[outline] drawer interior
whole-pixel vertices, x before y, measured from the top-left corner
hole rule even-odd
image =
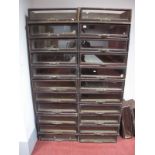
[[[104,68],[81,68],[81,77],[86,78],[100,78],[98,79],[103,78],[124,78],[125,74],[124,76],[124,70],[122,69]]]
[[[115,103],[120,102],[121,102],[121,93],[112,93],[114,94],[110,93],[98,94],[93,94],[89,93],[91,94],[86,93],[85,94],[81,94],[81,96],[80,101],[83,102],[89,102],[100,103],[104,102],[103,103],[109,102],[114,103],[117,102]]]
[[[72,103],[61,103],[63,104],[59,103],[44,103],[40,102],[42,103],[38,103],[38,112],[54,113],[76,113],[77,111],[77,105]]]
[[[81,24],[80,28],[81,36],[89,36],[94,37],[96,36],[101,37],[101,38],[106,36],[111,37],[128,37],[129,26],[128,25],[112,24]]]
[[[64,81],[65,80],[61,81],[54,81],[42,80],[38,81],[40,80],[36,81],[38,80],[34,81],[33,80],[33,84],[34,90],[43,91],[75,91],[76,89],[76,81],[70,81],[72,80]]]
[[[100,91],[106,91],[110,90],[121,91],[123,88],[123,82],[107,81],[90,81],[85,80],[81,81],[81,90],[85,91],[83,90],[89,91],[93,90]]]
[[[65,116],[67,115],[61,116],[62,115],[58,116],[38,116],[38,120],[39,124],[74,124],[74,126],[77,122],[77,117],[73,116]]]
[[[76,54],[62,53],[33,53],[32,56],[31,60],[33,64],[51,64],[55,65],[62,64],[73,64],[77,63],[77,56]]]
[[[73,24],[72,25],[66,24],[61,25],[59,24],[38,24],[36,25],[30,25],[29,30],[31,35],[34,36],[42,35],[55,36],[67,36],[65,35],[69,36],[67,35],[75,36],[77,33],[77,26]]]
[[[32,51],[33,50],[60,50],[58,49],[62,50],[66,50],[64,49],[70,50],[68,49],[72,50],[76,50],[77,46],[76,40],[74,39],[70,40],[72,39],[32,39],[30,43]]]
[[[119,122],[119,116],[111,116],[113,115],[105,116],[101,116],[103,115],[99,116],[98,115],[94,116],[96,115],[90,116],[92,115],[85,115],[87,116],[84,115],[82,116],[80,116],[80,123],[83,124],[118,124]]]

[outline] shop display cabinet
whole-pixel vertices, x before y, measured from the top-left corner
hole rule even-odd
[[[43,140],[55,140],[60,141],[65,140],[85,142],[116,142],[120,126],[120,119],[126,73],[129,41],[131,14],[131,10],[123,9],[81,8],[58,8],[54,9],[29,9],[26,20],[27,40],[28,46],[30,75],[33,101],[38,139]]]

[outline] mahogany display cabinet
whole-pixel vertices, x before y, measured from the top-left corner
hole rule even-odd
[[[119,133],[121,110],[124,90],[124,86],[126,75],[127,63],[131,16],[131,10],[123,9],[80,8],[58,8],[56,9],[29,9],[26,21],[27,37],[30,74],[33,101],[38,139],[43,140],[55,140],[60,141],[64,140],[84,142],[116,142]]]

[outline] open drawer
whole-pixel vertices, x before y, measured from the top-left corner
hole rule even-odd
[[[115,125],[103,125],[105,126],[97,125],[90,125],[92,126],[88,125],[81,125],[80,128],[80,133],[83,134],[88,134],[103,135],[101,134],[105,135],[103,134],[108,135],[113,134],[117,135],[118,134],[118,130],[119,128],[117,124],[117,126]]]
[[[76,94],[66,93],[36,93],[36,101],[43,102],[59,103],[67,103],[65,102],[69,103],[76,102],[76,98],[77,98]]]
[[[108,93],[109,92],[101,93],[95,93],[97,94],[93,93],[89,93],[88,92],[80,94],[80,102],[85,103],[94,103],[92,104],[98,103],[102,104],[107,103],[111,103],[115,104],[116,103],[120,103],[122,98],[122,93],[118,92]]]
[[[33,90],[36,92],[76,92],[76,81],[72,80],[62,80],[64,81],[60,80],[62,81],[58,80],[60,81],[56,80],[33,80]]]
[[[91,51],[95,50],[102,51],[104,52],[108,50],[111,51],[109,50],[122,51],[127,50],[127,40],[121,40],[123,39],[118,40],[112,39],[99,39],[101,40],[97,39],[99,40],[91,39],[85,39],[87,40],[82,39],[81,42],[80,50],[83,51]]]
[[[80,105],[80,113],[83,114],[120,114],[121,112],[121,106],[111,105]]]
[[[44,133],[49,133],[62,134],[66,134],[64,133],[68,134],[66,133],[71,134],[76,134],[77,133],[77,129],[75,125],[67,125],[61,124],[57,124],[55,125],[39,125],[39,132]]]
[[[33,53],[31,56],[31,60],[32,64],[37,65],[37,64],[44,65],[57,65],[55,66],[61,65],[65,65],[69,66],[70,65],[74,65],[74,67],[77,63],[77,54],[71,53],[73,54],[69,53]]]
[[[120,116],[118,115],[89,115],[85,114],[87,115],[80,115],[80,124],[83,125],[97,125],[112,124],[119,124]]]
[[[129,25],[112,24],[81,24],[80,27],[80,36],[86,38],[116,38],[118,37],[123,38],[127,38],[129,34],[128,35],[129,29]]]
[[[72,125],[70,124],[75,125],[77,124],[77,116],[73,115],[74,116],[64,115],[41,115],[37,117],[38,123],[41,124],[48,124],[46,125],[51,124],[67,124]]]
[[[33,78],[38,79],[62,79],[66,78],[66,79],[70,78],[68,79],[72,78],[72,79],[76,78],[76,73],[77,75],[76,68],[72,67],[73,68],[69,67],[68,68],[62,67],[34,67],[33,66],[32,71]]]
[[[102,92],[100,93],[105,92],[122,92],[123,90],[124,82],[120,81],[102,81],[104,80],[100,81],[102,80],[98,81],[100,80],[97,81],[93,80],[95,81],[91,80],[81,80],[80,83],[80,90],[81,94],[83,92]]]
[[[77,105],[72,103],[62,103],[64,104],[60,103],[47,103],[39,102],[37,106],[37,111],[41,113],[52,114],[71,113],[76,113],[77,111]]]
[[[38,50],[44,51],[42,50],[47,51],[58,51],[56,52],[62,51],[66,51],[77,52],[77,41],[74,39],[31,39],[30,42],[31,50],[35,50],[40,51]]]
[[[29,32],[31,37],[41,37],[39,38],[47,37],[47,38],[49,37],[53,38],[62,37],[60,38],[65,37],[76,37],[77,33],[77,26],[73,24],[62,24],[64,25],[60,24],[38,24],[36,25],[30,25],[29,28]]]
[[[111,78],[118,79],[124,79],[125,77],[125,72],[124,68],[110,68],[106,67],[104,68],[88,67],[82,67],[80,68],[81,76],[80,74],[81,78],[96,79],[107,79]]]
[[[39,138],[40,140],[44,140],[49,141],[47,140],[52,141],[77,141],[78,138],[76,138],[78,137],[73,134],[59,134],[45,133],[47,134],[43,133],[39,133]]]
[[[101,54],[97,54],[93,53],[95,54],[80,54],[80,65],[89,65],[104,66],[108,65],[113,66],[118,66],[125,65],[126,57],[126,55],[109,55]]]
[[[91,142],[98,143],[96,142],[101,143],[108,143],[109,142],[110,143],[118,141],[117,140],[117,135],[110,135],[112,136],[108,135],[93,135],[89,134],[91,135],[80,135],[79,137],[79,141],[82,142]]]
[[[29,20],[36,21],[53,21],[51,22],[58,21],[76,21],[77,19],[77,9],[63,8],[57,8],[55,9],[30,9],[28,10],[29,14]]]

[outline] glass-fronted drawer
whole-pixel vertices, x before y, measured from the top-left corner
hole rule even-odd
[[[44,78],[49,79],[56,79],[71,78],[76,78],[76,68],[71,68],[55,67],[33,67],[32,72],[34,78],[42,79],[42,78],[46,79]]]
[[[80,69],[81,71],[81,78],[87,78],[92,79],[90,78],[99,79],[114,78],[121,79],[125,78],[125,76],[124,69],[106,68],[91,68],[93,67],[87,68],[85,67],[84,69],[84,67]]]
[[[36,25],[31,25],[29,26],[29,30],[30,36],[35,37],[48,37],[46,36],[51,37],[75,37],[77,34],[77,26],[73,24],[62,24],[64,25],[56,24],[40,24]]]
[[[38,120],[39,124],[74,124],[74,126],[77,122],[77,117],[75,116],[70,116],[62,115],[58,115],[54,116],[56,115],[50,116],[51,115],[47,115],[43,116],[38,116]]]
[[[109,50],[121,51],[122,49],[123,51],[127,50],[127,41],[121,40],[104,39],[101,40],[85,39],[87,40],[81,40],[81,45],[80,49],[83,51],[94,51],[92,50],[104,51],[102,52]]]
[[[113,141],[113,143],[117,141],[117,135],[113,136],[115,135],[111,136],[113,135],[109,136],[111,135],[103,135],[105,136],[101,135],[80,135],[79,137],[79,141],[82,142],[91,142],[98,143],[96,142],[101,143],[112,143]]]
[[[80,64],[83,65],[98,65],[102,66],[109,65],[125,65],[126,55],[109,55],[101,54],[97,54],[93,53],[95,54],[80,54],[81,61]]]
[[[70,134],[61,134],[47,133],[49,134],[41,133],[37,133],[39,134],[39,138],[40,140],[44,140],[49,141],[47,140],[56,141],[77,141],[78,138],[76,138],[78,137],[73,134],[68,133]]]
[[[81,11],[81,20],[92,21],[114,22],[130,22],[131,18],[131,10],[127,10],[115,9],[98,9],[86,8],[82,8]]]
[[[87,125],[88,123],[88,125],[91,124],[91,125],[95,124],[99,125],[106,124],[119,124],[119,122],[120,116],[118,115],[84,115],[80,116],[80,123],[83,124]]]
[[[100,134],[116,134],[117,136],[118,132],[118,126],[111,126],[113,125],[109,126],[101,126],[99,125],[95,126],[96,125],[91,126],[93,125],[89,126],[90,125],[85,126],[81,125],[83,126],[80,126],[80,133],[85,134],[97,134],[95,135]]]
[[[47,92],[52,92],[50,91],[55,92],[75,92],[76,90],[76,81],[70,80],[57,81],[55,80],[51,81],[53,80],[34,80],[33,83],[33,90],[36,92],[42,91]]]
[[[77,50],[77,41],[74,39],[31,39],[30,43],[31,49],[32,50],[40,50],[55,51],[69,51],[76,52]]]
[[[120,106],[110,105],[97,105],[99,106],[95,105],[81,105],[80,108],[80,113],[83,114],[120,114],[121,112],[121,108]]]
[[[77,111],[77,105],[74,103],[67,103],[69,102],[63,103],[52,103],[38,102],[37,109],[38,112],[43,113],[50,114],[54,114],[69,113],[76,113]]]
[[[29,9],[29,19],[32,20],[41,20],[56,21],[76,21],[77,19],[77,9]]]
[[[56,133],[54,134],[65,133],[63,134],[68,133],[76,133],[77,131],[76,130],[76,126],[74,125],[67,125],[59,124],[57,125],[39,125],[39,132],[46,133]]]
[[[111,91],[115,92],[119,92],[123,91],[124,82],[110,81],[95,81],[85,80],[81,80],[80,85],[81,83],[80,87],[80,91],[83,92],[109,92],[107,91],[111,92]]]
[[[107,92],[102,94],[88,93],[87,92],[80,95],[80,102],[86,102],[87,104],[87,102],[91,103],[89,102],[96,103],[110,103],[108,102],[113,103],[119,103],[121,102],[122,94],[123,93],[117,92],[113,93],[109,93]]]
[[[36,96],[36,101],[45,102],[52,102],[57,103],[61,102],[59,103],[64,102],[69,102],[73,103],[71,102],[76,102],[76,94],[66,93],[37,93]]]
[[[113,24],[81,24],[80,27],[80,33],[81,37],[103,38],[111,38],[120,37],[124,38],[128,37],[129,33],[129,25],[125,25]]]
[[[34,64],[43,64],[58,65],[76,65],[77,63],[77,54],[65,53],[33,53],[31,56],[31,62]]]

